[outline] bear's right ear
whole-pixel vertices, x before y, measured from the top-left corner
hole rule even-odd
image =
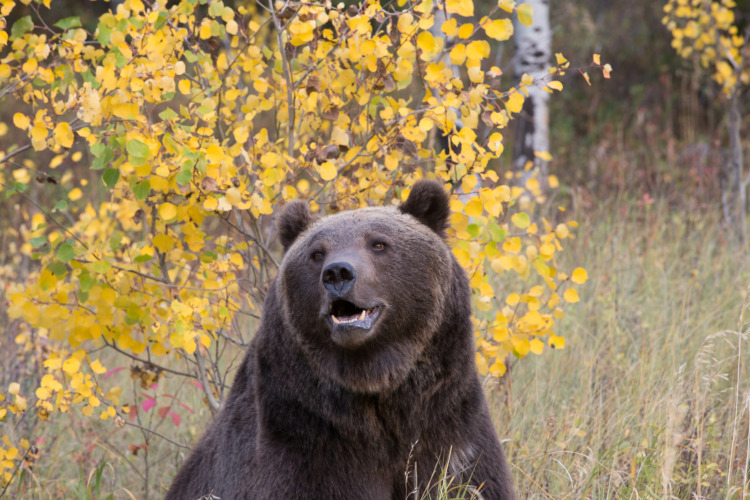
[[[311,213],[307,202],[300,200],[294,200],[287,203],[283,208],[278,218],[277,228],[284,252],[286,252],[300,234],[306,230],[315,220]]]
[[[429,227],[440,236],[444,239],[446,236],[445,231],[448,227],[448,220],[450,213],[449,202],[449,198],[441,183],[433,180],[422,180],[414,184],[407,200],[399,206],[399,210],[403,213],[411,215],[424,224]]]

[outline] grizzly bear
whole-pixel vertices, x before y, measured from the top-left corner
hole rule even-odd
[[[514,498],[511,474],[491,420],[475,364],[468,279],[444,240],[449,216],[449,197],[436,181],[417,182],[405,202],[397,207],[376,207],[344,212],[318,219],[312,216],[305,202],[290,201],[279,215],[278,230],[285,253],[277,277],[269,287],[260,328],[251,344],[225,404],[176,477],[167,495],[167,500],[192,500],[200,497],[230,500],[255,499],[379,499],[436,498],[439,477],[486,500]]]

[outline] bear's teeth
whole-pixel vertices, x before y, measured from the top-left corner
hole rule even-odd
[[[362,311],[358,319],[361,321],[363,321],[364,320],[366,316],[367,310],[362,310]]]
[[[340,321],[335,315],[331,315],[332,319],[334,323],[335,324],[339,324],[340,322]]]

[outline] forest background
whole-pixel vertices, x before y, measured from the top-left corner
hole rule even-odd
[[[0,498],[161,498],[188,451],[221,403],[243,351],[255,330],[265,289],[279,259],[272,214],[287,198],[304,197],[323,213],[404,199],[412,182],[420,177],[441,177],[453,193],[451,246],[473,282],[479,366],[521,497],[528,498],[748,498],[750,486],[750,385],[747,307],[750,278],[744,200],[737,185],[747,186],[748,131],[748,2],[668,2],[579,0],[551,3],[548,17],[552,33],[548,75],[536,80],[514,73],[514,34],[539,14],[520,2],[449,1],[435,13],[432,2],[366,4],[170,2],[166,7],[132,0],[116,4],[77,1],[2,2],[0,46],[0,414]],[[694,45],[684,22],[668,23],[680,6],[733,14],[721,33],[736,40],[734,57]],[[520,127],[530,89],[549,90],[549,145],[518,166]],[[458,497],[459,485],[447,485],[440,498]]]

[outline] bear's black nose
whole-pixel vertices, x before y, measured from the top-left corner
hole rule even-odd
[[[322,281],[326,289],[335,295],[339,296],[345,294],[352,286],[356,279],[356,272],[352,266],[345,262],[337,262],[327,265],[322,274]]]

